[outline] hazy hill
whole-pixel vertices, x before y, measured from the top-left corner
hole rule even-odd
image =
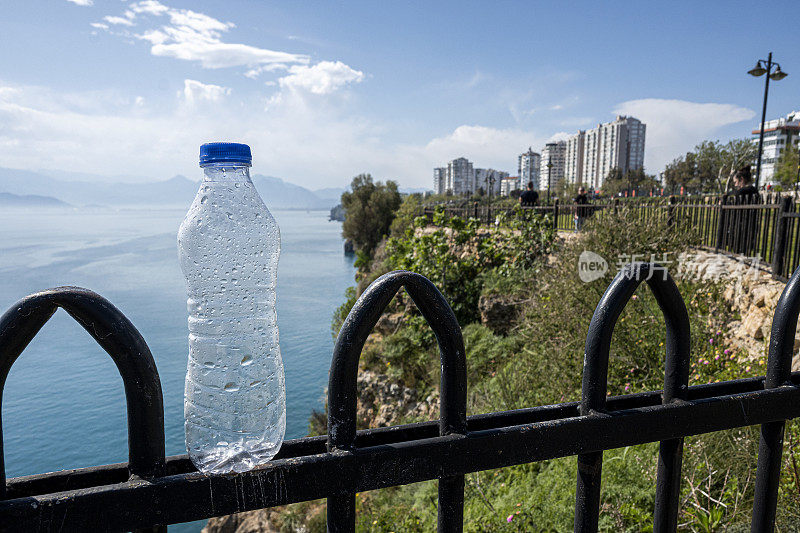
[[[5,207],[69,207],[71,205],[50,196],[32,195],[18,195],[4,192],[0,192],[0,206]]]
[[[194,181],[180,175],[167,180],[141,183],[113,183],[98,181],[86,181],[74,180],[76,174],[69,174],[70,180],[63,180],[43,173],[12,169],[0,168],[0,191],[18,195],[32,195],[49,196],[77,206],[90,204],[109,205],[118,205],[189,206],[199,187],[199,181]],[[278,208],[329,209],[338,203],[338,198],[321,196],[303,187],[286,182],[278,178],[258,174],[253,176],[254,183],[268,207]]]

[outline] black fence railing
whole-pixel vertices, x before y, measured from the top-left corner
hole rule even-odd
[[[0,503],[0,531],[165,531],[166,525],[327,497],[329,532],[352,532],[355,527],[354,493],[429,480],[439,480],[439,531],[462,531],[465,473],[569,456],[579,456],[574,531],[597,531],[600,508],[600,484],[603,450],[660,441],[653,531],[676,531],[684,437],[746,426],[761,425],[752,526],[753,532],[768,532],[774,528],[785,421],[800,416],[800,372],[789,372],[800,305],[800,269],[794,273],[779,299],[773,321],[766,376],[689,387],[689,320],[683,300],[667,271],[652,263],[633,263],[618,273],[596,308],[587,336],[581,401],[466,417],[466,365],[462,334],[449,305],[434,285],[418,274],[400,271],[383,275],[363,293],[343,325],[333,354],[328,395],[329,417],[328,435],[286,441],[274,460],[246,473],[204,475],[196,471],[186,456],[164,457],[163,403],[157,370],[147,345],[131,323],[105,299],[85,289],[63,288],[37,293],[18,302],[0,318],[0,385],[18,356],[59,306],[68,311],[112,357],[123,379],[128,407],[129,463],[90,467],[9,479]],[[356,431],[356,378],[362,345],[398,288],[405,288],[437,335],[442,367],[439,421]],[[667,332],[664,390],[606,398],[611,333],[623,308],[645,278],[663,311]]]
[[[641,220],[660,218],[696,232],[702,246],[720,252],[737,256],[744,260],[770,269],[775,277],[786,281],[788,274],[800,266],[800,205],[793,197],[771,194],[761,197],[738,197],[734,195],[706,196],[701,197],[687,196],[653,197],[599,200],[583,206],[555,201],[551,204],[523,207],[525,213],[536,213],[550,217],[555,230],[572,231],[587,220],[601,220],[610,212]],[[437,209],[449,217],[454,216],[475,218],[488,225],[494,225],[500,215],[510,215],[514,210],[502,205],[481,205],[477,204],[425,206],[420,213],[431,220]]]

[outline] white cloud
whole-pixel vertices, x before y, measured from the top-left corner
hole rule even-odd
[[[561,131],[554,134],[550,136],[547,140],[548,143],[553,142],[566,141],[570,136],[574,135],[574,132],[565,132]]]
[[[257,78],[261,74],[267,72],[272,72],[280,70],[288,70],[288,66],[283,64],[270,64],[264,65],[246,71],[244,75],[249,78],[253,79]]]
[[[680,100],[658,99],[651,98],[623,102],[615,108],[614,113],[634,116],[646,124],[645,165],[649,172],[658,172],[670,161],[686,152],[703,140],[712,139],[722,127],[751,119],[756,115],[753,110],[731,104],[709,103],[698,103]]]
[[[308,98],[306,92],[286,90],[266,110],[261,99],[195,80],[185,80],[179,99],[143,102],[134,95],[86,93],[66,94],[40,87],[0,86],[0,167],[80,171],[112,176],[124,173],[124,168],[136,168],[138,174],[159,180],[178,173],[199,177],[195,155],[200,144],[220,138],[250,143],[254,154],[254,172],[277,176],[310,188],[345,185],[359,172],[371,172],[378,180],[395,179],[407,187],[431,186],[432,169],[460,156],[467,156],[477,167],[489,167],[516,173],[517,156],[529,146],[540,147],[548,140],[547,132],[495,128],[478,125],[463,125],[433,139],[403,144],[387,139],[388,129],[358,113],[357,100],[323,97]]]
[[[453,130],[450,134],[432,139],[422,147],[406,146],[396,148],[397,155],[405,172],[403,182],[404,186],[409,178],[416,178],[414,185],[431,186],[429,178],[420,183],[420,177],[431,176],[433,167],[443,166],[446,162],[459,157],[467,157],[478,168],[494,168],[516,174],[517,156],[530,146],[539,147],[547,141],[547,136],[538,132],[515,129],[503,129],[474,125],[461,125]]]
[[[67,1],[75,4],[81,6],[92,6],[93,4],[93,0],[67,0]]]
[[[236,140],[251,144],[255,158],[255,172],[279,176],[311,188],[342,185],[361,171],[374,171],[376,162],[391,160],[377,139],[376,129],[353,112],[322,98],[309,100],[288,92],[280,104],[265,110],[261,99],[250,99],[224,87],[187,80],[179,100],[155,101],[140,106],[133,95],[125,101],[93,94],[65,94],[41,87],[0,86],[0,167],[80,171],[113,176],[135,167],[140,175],[160,180],[179,173],[189,176],[199,176],[196,161],[198,147],[204,142],[221,139]],[[82,102],[95,102],[90,107]]]
[[[131,3],[122,16],[106,16],[103,20],[112,25],[141,28],[138,32],[121,32],[123,36],[136,38],[150,43],[152,55],[198,62],[205,68],[249,67],[250,76],[258,75],[262,66],[275,64],[284,65],[308,64],[309,59],[307,55],[272,50],[240,43],[229,43],[222,40],[222,35],[236,26],[230,22],[224,22],[205,14],[186,9],[173,8],[154,0],[145,0]],[[157,27],[150,26],[151,18],[167,18],[168,22]]]
[[[95,28],[106,30],[110,29],[109,28],[109,26],[107,24],[96,22],[92,23],[90,23],[91,26]]]
[[[279,79],[280,87],[295,90],[304,90],[316,94],[329,94],[349,84],[361,82],[364,78],[363,72],[355,70],[340,61],[323,61],[312,66],[302,66],[296,65],[289,68],[290,74]]]
[[[169,11],[168,7],[155,0],[144,0],[131,4],[131,11],[135,13],[144,13],[152,15],[160,15]]]
[[[208,84],[204,84],[196,80],[186,79],[184,83],[183,97],[188,104],[192,105],[197,102],[207,101],[212,102],[218,102],[225,96],[230,95],[232,89],[216,85]]]
[[[109,24],[116,25],[132,26],[135,24],[129,18],[116,16],[106,16],[102,18]]]

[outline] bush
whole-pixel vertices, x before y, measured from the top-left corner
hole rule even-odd
[[[448,299],[459,322],[462,326],[479,320],[478,303],[486,274],[493,271],[496,276],[505,277],[518,270],[532,269],[551,246],[554,238],[550,224],[543,217],[535,216],[527,218],[511,219],[503,230],[492,231],[481,229],[478,219],[446,218],[440,210],[434,217],[434,226],[428,226],[425,217],[417,218],[413,226],[408,228],[403,236],[389,238],[386,247],[388,269],[404,269],[416,272],[430,279]]]

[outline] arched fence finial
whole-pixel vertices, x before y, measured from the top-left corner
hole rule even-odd
[[[751,530],[754,533],[769,532],[774,530],[785,423],[784,419],[762,424],[760,431],[758,459]],[[786,285],[776,305],[772,324],[764,389],[770,389],[790,385],[791,364],[798,321],[800,314],[800,267],[793,274]]]
[[[453,311],[442,294],[427,278],[409,271],[394,271],[380,277],[368,287],[355,304],[340,330],[334,350],[329,379],[328,396],[328,451],[350,451],[355,449],[358,363],[365,342],[386,307],[399,289],[404,287],[436,335],[440,352],[441,364],[440,405],[440,435],[466,434],[466,361],[462,333]],[[461,531],[463,524],[463,505],[464,475],[452,475],[439,478],[439,531]],[[328,498],[328,531],[337,533],[355,531],[355,495],[351,493]]]
[[[126,395],[128,428],[129,476],[147,479],[165,475],[165,442],[163,400],[160,381],[154,360],[146,343],[134,326],[120,311],[104,298],[89,290],[76,287],[60,287],[33,294],[17,302],[0,319],[0,404],[6,379],[13,364],[30,342],[60,306],[73,317],[98,343],[112,358],[122,378]],[[1,420],[0,423],[0,499],[5,498],[6,484]],[[153,530],[166,530],[157,527]]]
[[[637,262],[628,265],[619,272],[606,290],[593,315],[587,336],[584,363],[580,415],[585,416],[603,412],[606,406],[608,368],[613,330],[618,319],[634,292],[643,280],[647,281],[663,313],[666,324],[666,346],[665,379],[662,400],[664,404],[687,399],[689,370],[690,330],[688,313],[677,287],[665,268],[657,264]],[[660,441],[654,519],[654,532],[676,531],[677,523],[683,438]],[[598,528],[603,451],[579,454],[574,530],[578,532],[595,532]]]

